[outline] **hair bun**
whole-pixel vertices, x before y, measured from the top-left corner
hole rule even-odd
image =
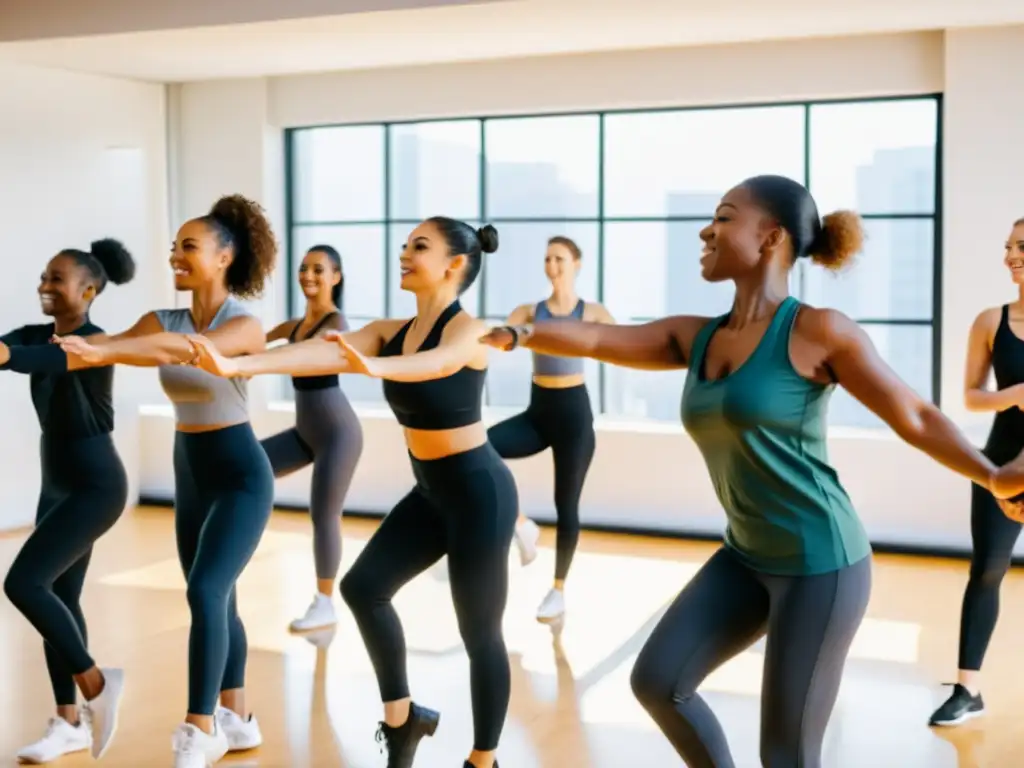
[[[135,263],[131,255],[121,242],[110,237],[93,242],[90,247],[90,253],[102,267],[108,280],[117,285],[124,284],[132,280],[135,274]]]
[[[813,262],[831,270],[837,271],[849,265],[855,255],[861,252],[866,237],[861,217],[853,211],[843,210],[825,215],[822,220],[821,228],[807,252]]]
[[[492,253],[496,252],[499,246],[498,230],[492,224],[486,224],[475,232],[481,245],[481,249],[483,253]]]

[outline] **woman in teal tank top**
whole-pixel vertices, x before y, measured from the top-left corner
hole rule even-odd
[[[895,375],[857,324],[837,311],[803,306],[787,293],[794,260],[807,257],[828,269],[840,269],[860,250],[863,238],[860,219],[848,210],[820,218],[813,198],[801,184],[780,176],[758,176],[745,181],[724,196],[711,223],[700,234],[703,241],[702,276],[710,282],[732,281],[737,288],[731,313],[718,318],[676,316],[634,327],[558,321],[492,330],[484,340],[501,350],[522,346],[548,354],[588,357],[609,363],[650,370],[689,368],[681,408],[683,424],[701,451],[728,521],[724,544],[674,600],[642,649],[631,676],[634,693],[690,768],[730,768],[735,765],[722,727],[696,690],[710,672],[767,634],[762,696],[761,761],[767,767],[820,768],[822,739],[837,695],[847,653],[866,610],[870,591],[870,542],[826,453],[826,414],[829,397],[838,383],[882,419],[905,441],[1003,498],[1024,491],[1024,461],[1019,459],[998,470],[935,406],[925,401]]]

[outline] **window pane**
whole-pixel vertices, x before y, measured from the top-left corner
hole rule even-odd
[[[781,174],[802,181],[804,177],[804,109],[800,107],[771,107],[611,115],[605,118],[605,215],[611,217],[655,217],[667,215],[697,215],[710,217],[722,194],[749,176],[767,173]]]
[[[680,313],[715,316],[727,312],[732,303],[733,287],[730,282],[708,283],[701,278],[699,260],[703,245],[698,236],[704,222],[610,222],[605,225],[604,294],[606,305],[619,322],[626,323]]]
[[[527,218],[594,217],[598,216],[599,118],[595,115],[583,116],[499,119],[485,121],[485,149],[487,164],[487,214],[489,218]]]
[[[928,220],[866,220],[865,227],[867,238],[864,250],[852,267],[839,273],[833,273],[809,263],[803,263],[803,300],[812,305],[837,309],[855,319],[872,319],[885,320],[898,319],[933,320],[933,273],[935,260],[934,241],[935,221]]]
[[[933,401],[934,397],[932,386],[932,328],[928,326],[902,326],[862,325],[863,329],[869,336],[883,358],[903,380],[928,401]],[[830,426],[869,428],[885,427],[884,423],[840,387],[837,387],[829,408],[828,422]]]
[[[810,120],[810,187],[822,213],[843,208],[852,208],[862,213],[933,213],[935,204],[935,159],[938,121],[937,102],[933,99],[905,101],[886,101],[812,106]]]
[[[606,365],[606,406],[608,414],[635,420],[647,419],[680,424],[680,404],[686,370],[663,371],[642,371]]]
[[[292,178],[295,222],[378,220],[384,219],[384,126],[350,126],[346,127],[318,128],[298,131],[293,134]]]
[[[506,223],[498,225],[500,247],[496,253],[484,256],[485,314],[505,318],[519,304],[538,302],[550,296],[551,286],[545,274],[544,262],[548,238],[557,234],[573,239],[583,252],[583,260],[577,279],[577,290],[580,297],[588,301],[596,301],[598,294],[598,224]]]
[[[352,403],[380,403],[384,402],[381,380],[361,375],[341,375],[340,382],[342,389]],[[357,330],[379,318],[375,317],[353,316],[347,316],[351,331]]]
[[[399,262],[403,247],[415,225],[403,223],[401,224],[392,224],[389,229],[390,233],[389,253],[387,257],[391,263],[388,288],[391,302],[390,309],[390,318],[410,318],[416,315],[416,303],[414,294],[401,289]],[[480,313],[480,280],[479,276],[473,285],[459,298],[464,310],[477,317]],[[484,254],[485,261],[497,254]],[[470,226],[479,227],[480,223],[469,221]]]
[[[384,225],[341,225],[337,226],[301,226],[293,228],[292,252],[293,272],[289,277],[294,298],[294,311],[299,314],[304,311],[305,299],[297,283],[297,271],[305,252],[314,245],[325,244],[333,246],[341,254],[345,284],[342,309],[347,316],[363,316],[378,317],[384,315]]]
[[[443,215],[458,219],[478,219],[480,215],[480,122],[476,120],[395,125],[390,127],[390,173],[391,219],[421,220],[434,215]]]
[[[485,387],[485,401],[488,406],[515,411],[525,409],[529,401],[532,378],[532,354],[526,350],[519,349],[508,353],[495,351],[491,353]],[[595,413],[599,413],[599,373],[600,363],[588,359],[585,363],[585,375],[592,406]],[[504,321],[505,317],[491,317],[486,320],[491,325],[501,325]]]

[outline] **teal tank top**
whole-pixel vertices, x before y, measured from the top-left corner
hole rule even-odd
[[[751,569],[774,575],[810,575],[834,571],[854,564],[871,553],[870,541],[835,470],[828,463],[826,440],[827,408],[834,386],[811,382],[794,370],[789,353],[790,335],[801,304],[791,296],[781,304],[758,345],[747,361],[720,381],[706,380],[704,368],[706,349],[715,331],[727,321],[728,314],[710,321],[695,337],[681,405],[682,423],[704,456],[715,491],[727,515],[726,543]]]

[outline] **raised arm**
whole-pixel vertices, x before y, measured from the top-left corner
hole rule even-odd
[[[923,399],[899,377],[881,357],[868,336],[856,323],[836,310],[803,309],[797,321],[802,331],[822,346],[826,355],[825,363],[848,392],[889,425],[900,438],[942,464],[985,488],[992,489],[997,469],[935,405]],[[1004,496],[1024,491],[1024,475],[1018,488],[1004,489]]]
[[[1004,411],[1024,403],[1024,385],[1018,384],[1002,390],[990,390],[987,385],[991,374],[992,350],[993,341],[1001,318],[1001,308],[987,309],[978,316],[972,326],[969,337],[967,359],[965,369],[964,402],[967,409],[976,412]]]
[[[507,350],[519,345],[541,353],[570,357],[585,357],[616,365],[645,370],[664,370],[685,368],[696,333],[708,322],[708,318],[688,316],[675,316],[639,325],[614,325],[605,323],[552,320],[535,324],[492,329],[482,340],[489,345]]]
[[[198,364],[203,369],[215,374],[229,377],[242,376],[247,377],[266,374],[282,374],[302,377],[353,372],[341,347],[333,340],[318,336],[308,340],[271,349],[252,355],[232,359],[218,344],[196,337],[192,340],[202,351]],[[357,331],[345,334],[348,343],[367,355],[375,355],[379,352],[384,334],[400,325],[402,321],[383,320],[373,322]]]
[[[488,349],[480,341],[486,326],[479,320],[466,315],[460,315],[447,326],[436,348],[408,355],[389,357],[375,357],[362,354],[351,342],[351,334],[332,334],[347,358],[352,371],[378,378],[401,382],[419,382],[447,377],[468,366],[483,369],[486,365]]]

